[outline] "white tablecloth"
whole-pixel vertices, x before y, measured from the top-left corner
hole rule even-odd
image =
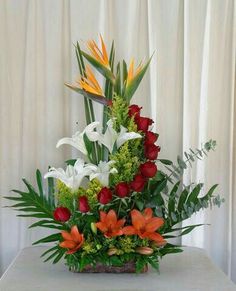
[[[168,255],[161,260],[160,265],[160,274],[151,269],[145,274],[80,274],[69,272],[63,262],[53,265],[50,263],[43,263],[40,254],[48,248],[42,247],[31,247],[21,251],[12,264],[2,277],[0,283],[0,291],[7,291],[80,291],[155,291],[159,290],[163,291],[176,290],[187,291],[191,290],[212,291],[236,290],[235,286],[220,269],[217,268],[206,255],[203,249],[186,247],[184,253]]]

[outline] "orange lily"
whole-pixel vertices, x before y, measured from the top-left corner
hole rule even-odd
[[[109,62],[108,56],[105,44],[101,35],[100,34],[100,38],[102,49],[101,51],[98,46],[94,40],[92,40],[88,41],[87,46],[88,44],[88,49],[89,49],[93,57],[101,64],[108,68],[110,67]]]
[[[63,236],[64,241],[59,244],[60,247],[68,249],[67,254],[72,254],[76,252],[82,245],[84,241],[84,237],[82,233],[81,235],[76,225],[74,225],[71,229],[71,231],[70,232],[64,231],[61,232],[62,238]]]
[[[132,59],[129,67],[128,72],[126,84],[126,86],[128,86],[132,80],[136,77],[138,73],[142,70],[143,65],[141,62],[139,65],[136,69],[134,73],[134,59]]]
[[[164,224],[164,220],[162,218],[154,217],[153,216],[153,212],[151,208],[146,208],[143,214],[139,211],[135,209],[131,211],[132,226],[127,226],[123,228],[123,234],[128,235],[137,235],[142,239],[147,238],[156,242],[160,245],[164,245],[166,243],[162,236],[158,233],[155,231],[158,229]]]
[[[121,235],[123,234],[122,229],[123,225],[124,227],[125,219],[122,219],[118,220],[117,217],[116,212],[113,210],[111,210],[107,213],[100,211],[100,221],[96,223],[96,227],[103,233],[106,238],[109,238]]]

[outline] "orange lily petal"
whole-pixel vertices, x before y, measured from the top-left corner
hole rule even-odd
[[[107,214],[103,211],[100,211],[100,220],[101,222],[105,222]]]
[[[151,208],[146,208],[144,211],[143,217],[144,216],[146,220],[150,220],[148,219],[152,218],[153,214],[153,212]]]
[[[106,218],[107,224],[109,226],[114,227],[117,222],[117,217],[115,212],[113,209],[109,211]]]
[[[137,210],[135,209],[131,211],[131,215],[132,223],[133,225],[136,230],[140,230],[140,229],[144,228],[145,224],[145,219],[142,214]]]
[[[81,235],[78,230],[77,226],[73,226],[71,229],[71,236],[72,236],[74,241],[78,243],[80,243],[82,239]]]
[[[161,218],[156,217],[149,219],[149,220],[146,225],[145,230],[145,231],[149,232],[153,232],[157,230],[159,228],[164,224],[164,220]]]
[[[146,232],[143,234],[143,238],[149,238],[149,239],[154,241],[158,243],[164,243],[164,239],[163,238],[160,234],[155,232],[151,233]]]
[[[118,228],[124,227],[123,226],[125,222],[125,219],[121,219],[119,220],[118,220],[115,227]]]
[[[61,234],[64,240],[73,240],[73,238],[72,238],[71,234],[66,231],[62,231]]]
[[[137,234],[137,233],[136,229],[132,226],[127,226],[122,229],[124,230],[122,230],[124,235],[133,235]]]
[[[95,224],[98,229],[102,232],[107,232],[108,230],[108,229],[107,225],[103,222],[98,222]]]
[[[59,246],[63,248],[69,248],[69,249],[77,247],[76,246],[76,242],[72,241],[64,241],[60,243]]]

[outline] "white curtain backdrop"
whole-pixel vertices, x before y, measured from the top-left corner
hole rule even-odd
[[[217,265],[236,282],[236,133],[235,58],[235,0],[229,0],[128,0],[20,0],[0,0],[0,195],[9,195],[10,189],[23,188],[21,176],[33,181],[35,169],[39,168],[42,172],[46,172],[48,165],[61,166],[64,161],[73,155],[68,146],[55,150],[56,141],[62,137],[71,135],[75,130],[82,129],[85,123],[82,97],[65,88],[63,83],[74,79],[78,73],[73,47],[74,42],[96,38],[100,32],[108,44],[115,39],[117,60],[123,58],[129,60],[133,55],[137,61],[155,52],[149,71],[132,101],[144,106],[144,114],[149,115],[156,121],[156,130],[160,133],[161,157],[174,159],[190,147],[200,147],[201,143],[211,138],[217,139],[217,151],[213,153],[203,162],[197,162],[191,173],[187,172],[184,178],[186,182],[202,180],[206,185],[206,189],[214,183],[219,183],[219,191],[227,200],[220,209],[216,208],[194,216],[190,222],[202,222],[211,224],[195,231],[182,239],[182,244],[203,247]],[[17,218],[12,210],[0,208],[0,274],[5,270],[18,251],[44,234],[43,230],[26,230],[31,220]],[[98,104],[96,111],[98,120],[101,109]],[[0,197],[0,207],[8,202]]]

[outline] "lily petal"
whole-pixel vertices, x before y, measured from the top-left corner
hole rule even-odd
[[[148,232],[153,232],[157,230],[159,228],[164,224],[164,220],[162,218],[154,217],[155,218],[151,218],[146,225],[145,230]]]
[[[131,215],[132,223],[133,225],[136,230],[139,230],[145,227],[145,218],[143,216],[138,210],[135,209],[131,211]]]

